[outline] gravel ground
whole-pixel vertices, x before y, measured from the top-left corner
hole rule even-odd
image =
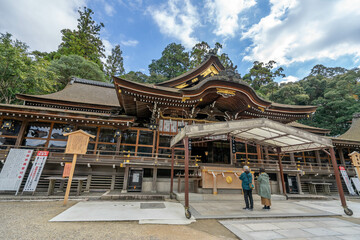
[[[34,202],[24,201],[19,202],[0,202],[0,239],[32,239],[36,240],[47,239],[137,239],[145,240],[170,239],[205,239],[209,240],[214,239],[237,239],[237,237],[215,220],[200,220],[195,223],[186,226],[178,225],[140,225],[136,222],[47,222],[52,218],[77,202],[71,200],[66,208],[62,206],[62,201],[38,201]]]

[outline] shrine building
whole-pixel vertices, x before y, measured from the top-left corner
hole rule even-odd
[[[36,191],[46,191],[50,182],[45,178],[62,174],[65,162],[71,162],[72,156],[64,153],[68,138],[63,134],[78,130],[82,130],[96,137],[88,143],[87,153],[78,156],[75,175],[86,177],[85,191],[101,191],[114,190],[168,193],[170,189],[170,174],[172,151],[170,144],[172,138],[186,125],[203,124],[248,119],[266,118],[289,126],[322,136],[329,134],[329,130],[307,126],[297,122],[297,120],[309,118],[316,112],[316,106],[276,104],[262,98],[234,72],[225,69],[216,56],[210,54],[199,66],[179,76],[164,82],[155,84],[139,83],[113,76],[113,83],[107,83],[85,79],[73,78],[63,90],[48,95],[38,95],[18,94],[16,98],[24,103],[22,105],[0,104],[0,153],[0,170],[8,153],[11,148],[33,149],[35,151],[46,150],[50,152],[38,186]],[[210,170],[236,173],[243,165],[248,165],[257,177],[260,167],[264,167],[270,176],[272,193],[283,193],[277,153],[258,143],[225,135],[204,137],[190,142],[190,191],[209,193],[213,192],[213,188],[204,175]],[[329,155],[323,150],[295,152],[282,155],[282,161],[286,193],[309,193],[312,182],[331,183],[330,192],[337,192],[333,169]],[[350,160],[349,153],[360,150],[360,126],[359,115],[354,115],[352,126],[345,134],[331,139],[335,149],[337,163],[345,168],[349,176],[355,176],[355,171]],[[175,187],[178,191],[183,191],[184,163],[184,144],[180,142],[174,148],[174,179],[181,183]],[[240,189],[240,185],[236,185],[228,184],[219,185],[219,192],[236,191]]]

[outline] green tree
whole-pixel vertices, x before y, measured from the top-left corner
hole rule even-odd
[[[211,48],[209,44],[207,42],[201,41],[203,42],[198,43],[194,46],[190,52],[190,60],[191,58],[190,64],[190,68],[193,68],[199,65],[205,58],[208,54],[213,54],[217,55],[220,61],[223,65],[225,68],[230,69],[236,71],[237,66],[233,64],[232,60],[229,58],[228,54],[224,53],[220,55],[218,55],[219,50],[222,49],[222,45],[220,43],[216,42],[214,48]]]
[[[125,72],[124,66],[123,65],[123,61],[122,52],[120,48],[120,45],[116,45],[112,50],[112,54],[107,57],[105,67],[106,74],[110,82],[112,82],[112,76],[119,76],[124,74]]]
[[[149,77],[145,74],[139,71],[131,71],[121,76],[121,78],[131,81],[137,82],[140,83],[145,83],[147,82]]]
[[[0,34],[0,101],[7,104],[16,103],[16,94],[22,93],[39,94],[44,94],[52,92],[56,89],[58,75],[52,71],[48,69],[49,61],[39,57],[33,56],[31,57],[27,50],[28,48],[25,43],[18,40],[12,40],[12,36],[10,33]]]
[[[75,30],[65,29],[61,30],[62,36],[62,42],[59,47],[59,53],[63,55],[73,55],[73,54],[81,56],[88,60],[92,61],[99,65],[102,69],[101,57],[105,57],[104,52],[104,46],[100,37],[100,31],[104,26],[103,22],[98,24],[93,20],[92,16],[94,13],[91,9],[84,7],[83,11],[78,10],[79,15],[77,29]]]
[[[26,76],[26,74],[31,64],[31,58],[28,56],[26,44],[21,42],[17,40],[11,40],[12,36],[9,32],[5,34],[1,34],[0,41],[0,101],[8,104],[15,100],[15,94],[20,92],[24,89],[24,85],[23,80]]]
[[[286,104],[299,105],[304,105],[308,104],[309,100],[309,97],[299,83],[288,83],[286,84],[282,84],[282,85],[279,90],[270,95],[270,100],[274,101],[275,102]]]
[[[285,77],[285,74],[281,73],[283,72],[283,68],[274,69],[274,64],[275,66],[276,62],[271,60],[267,63],[260,62],[256,61],[253,63],[253,67],[249,70],[251,71],[243,77],[244,81],[248,82],[255,90],[259,90],[261,86],[265,85],[269,83],[273,82],[276,77]]]
[[[60,59],[51,61],[50,69],[59,75],[59,84],[63,87],[68,83],[72,76],[87,79],[99,81],[106,82],[105,74],[101,70],[98,65],[80,56],[76,55],[70,55],[68,56],[64,55]]]
[[[162,54],[161,58],[157,60],[152,60],[152,63],[148,66],[150,74],[162,75],[169,79],[173,78],[189,70],[190,62],[189,53],[185,52],[185,48],[180,44],[172,43],[167,45]]]

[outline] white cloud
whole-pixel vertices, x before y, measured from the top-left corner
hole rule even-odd
[[[255,0],[228,0],[225,2],[221,0],[206,0],[205,6],[209,11],[209,18],[211,22],[215,22],[217,28],[212,32],[217,35],[234,37],[236,33],[239,28],[239,14],[248,9],[256,4]]]
[[[112,50],[114,47],[112,43],[106,39],[102,39],[103,45],[104,43],[105,53],[104,52],[105,56],[111,55],[112,51]]]
[[[261,19],[259,23],[254,25],[247,31],[243,33],[242,39],[248,39],[252,40],[253,44],[249,49],[248,55],[243,59],[250,61],[256,60],[266,62],[273,59],[281,65],[287,65],[292,63],[324,58],[335,59],[344,55],[355,55],[358,59],[360,55],[360,0],[354,0],[334,1],[320,0],[316,1],[310,0],[304,0],[300,1],[292,0],[270,0],[271,6],[271,10],[269,15]]]
[[[283,80],[279,82],[282,83],[286,83],[295,82],[299,80],[299,78],[294,76],[289,76],[282,78]]]
[[[135,46],[140,42],[136,40],[127,40],[125,41],[121,41],[121,44],[125,46],[132,46],[130,47]]]
[[[116,11],[115,10],[113,6],[105,2],[104,3],[104,9],[107,15],[109,16],[113,16]]]
[[[168,3],[164,4],[160,6],[153,6],[148,8],[148,12],[153,18],[156,23],[160,29],[161,33],[166,35],[177,39],[187,48],[192,48],[198,41],[193,35],[195,28],[200,25],[199,15],[195,6],[191,4],[190,0],[169,0]]]
[[[78,15],[77,11],[79,7],[85,6],[85,0],[39,0],[35,1],[23,0],[18,0],[14,1],[0,1],[0,32],[4,33],[7,32],[11,33],[16,38],[28,44],[32,50],[49,51],[56,51],[61,41],[61,35],[60,30],[67,28],[72,29],[76,28]]]

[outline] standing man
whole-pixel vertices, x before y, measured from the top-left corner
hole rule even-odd
[[[245,201],[246,207],[242,209],[253,211],[253,201],[252,192],[253,186],[252,179],[252,175],[248,166],[244,166],[243,168],[244,172],[241,174],[239,178],[242,182],[242,187],[244,195],[244,199]],[[249,203],[250,200],[250,205]]]

